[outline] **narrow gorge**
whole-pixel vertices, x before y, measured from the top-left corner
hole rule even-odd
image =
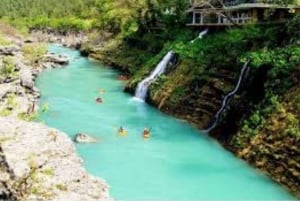
[[[135,0],[118,1],[114,0],[47,0],[2,0],[0,8],[0,199],[14,201],[57,200],[122,200],[127,201],[146,200],[296,200],[300,198],[300,49],[300,0],[242,1],[226,0],[222,1],[176,0],[153,1]]]

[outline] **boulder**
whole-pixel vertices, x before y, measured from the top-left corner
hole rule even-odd
[[[34,85],[33,77],[30,69],[24,68],[23,67],[20,71],[20,77],[21,85],[30,89],[32,89]]]
[[[50,62],[58,65],[67,65],[69,62],[68,57],[63,55],[57,55],[51,54],[47,54],[46,57],[46,62]]]
[[[83,133],[77,133],[75,136],[74,141],[77,143],[93,143],[97,142],[97,139],[96,139],[92,137],[87,134]]]

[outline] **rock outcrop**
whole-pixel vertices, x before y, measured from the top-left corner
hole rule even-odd
[[[63,55],[48,54],[46,55],[44,60],[47,62],[53,63],[54,65],[58,65],[63,66],[61,65],[66,65],[70,62],[69,61],[68,57]]]
[[[33,89],[34,83],[34,82],[31,70],[28,68],[24,68],[20,69],[20,76],[21,86],[28,87],[26,88]]]
[[[83,167],[82,160],[76,154],[75,148],[72,142],[67,135],[59,131],[37,123],[30,123],[12,118],[0,118],[0,142],[2,161],[2,165],[7,164],[2,169],[7,170],[0,174],[0,183],[7,183],[6,192],[12,192],[12,196],[25,201],[41,200],[54,201],[107,201],[111,200],[108,194],[108,187],[105,182],[98,179],[88,174]]]
[[[6,57],[9,58],[6,62],[10,62],[9,64],[11,69],[5,71],[6,73],[0,75],[0,116],[12,116],[17,117],[21,114],[24,118],[24,114],[27,116],[33,115],[35,111],[39,108],[35,106],[40,96],[40,91],[34,86],[34,82],[39,73],[44,69],[61,67],[68,64],[68,57],[61,55],[47,54],[41,57],[40,61],[37,66],[34,67],[30,66],[29,61],[27,61],[22,51],[22,43],[21,46],[17,45],[0,46],[0,69],[3,68],[3,61]]]
[[[77,143],[94,143],[98,141],[98,140],[94,138],[87,134],[83,133],[77,133],[75,136],[74,141]]]
[[[286,187],[298,197],[300,197],[300,134],[297,130],[300,125],[299,117],[300,119],[300,84],[287,92],[281,102],[277,104],[276,110],[266,119],[263,125],[257,130],[257,134],[249,135],[246,129],[242,129],[234,136],[230,146],[236,154],[264,172],[272,177],[276,181],[282,184]]]
[[[32,30],[31,35],[31,37],[25,40],[27,41],[24,41],[29,43],[36,42],[45,42],[58,43],[64,45],[64,46],[78,49],[80,48],[82,44],[88,40],[88,37],[83,33],[72,33],[74,32],[66,33],[61,33],[50,30]]]

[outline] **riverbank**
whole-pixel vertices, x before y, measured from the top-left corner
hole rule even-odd
[[[59,68],[68,63],[68,58],[62,55],[58,55],[48,54],[46,44],[33,40],[25,39],[12,28],[5,25],[1,25],[2,28],[0,50],[0,117],[0,132],[1,136],[0,143],[1,161],[0,165],[2,170],[0,178],[0,199],[9,200],[62,200],[97,200],[102,201],[111,200],[108,191],[108,187],[106,183],[88,174],[83,167],[82,161],[76,154],[75,148],[71,140],[63,133],[57,130],[49,128],[38,123],[26,122],[37,119],[38,101],[40,96],[40,92],[34,85],[35,79],[42,70],[53,68]],[[41,111],[47,111],[47,104],[41,107]]]

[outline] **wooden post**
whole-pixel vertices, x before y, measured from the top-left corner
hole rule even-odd
[[[193,17],[192,24],[195,24],[195,11],[193,11]]]
[[[200,24],[203,25],[203,18],[204,16],[202,12],[200,14]]]

